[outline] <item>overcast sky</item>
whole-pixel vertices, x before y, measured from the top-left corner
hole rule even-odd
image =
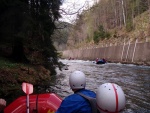
[[[72,23],[70,22],[72,21],[76,18],[76,14],[71,14],[76,12],[80,9],[81,9],[80,12],[80,14],[83,9],[83,5],[85,9],[86,8],[87,8],[91,6],[92,6],[95,0],[64,0],[64,2],[62,6],[61,5],[61,9],[65,10],[65,12],[66,12],[70,15],[63,14],[61,19],[59,20],[64,20],[64,21]]]

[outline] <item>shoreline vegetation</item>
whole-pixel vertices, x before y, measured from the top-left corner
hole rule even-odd
[[[0,97],[5,99],[7,102],[7,104],[11,103],[12,101],[16,99],[20,96],[25,95],[22,90],[21,88],[21,84],[24,82],[26,82],[30,83],[34,85],[34,93],[44,93],[46,92],[46,88],[49,87],[50,83],[52,82],[55,75],[51,75],[53,74],[47,69],[44,66],[40,65],[35,65],[19,63],[15,63],[5,58],[0,57],[0,76],[1,74],[0,81],[1,86],[0,91]]]

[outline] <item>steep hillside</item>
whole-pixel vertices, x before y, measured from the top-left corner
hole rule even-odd
[[[52,39],[54,43],[55,48],[59,51],[65,50],[66,49],[66,45],[67,43],[68,37],[70,30],[72,27],[73,26],[69,23],[65,22],[61,22],[57,21],[59,22],[55,23],[57,28],[54,32],[53,36],[52,34]]]
[[[128,0],[125,1],[121,0],[120,1],[114,0],[101,0],[91,8],[87,10],[83,11],[82,15],[78,15],[78,17],[75,24],[74,24],[72,32],[70,32],[70,34],[69,38],[67,42],[67,49],[82,48],[89,48],[95,46],[104,47],[102,46],[118,45],[129,42],[132,43],[136,41],[136,39],[140,42],[150,41],[150,8],[149,10],[150,5],[148,4],[150,4],[148,0],[134,0],[136,1]]]

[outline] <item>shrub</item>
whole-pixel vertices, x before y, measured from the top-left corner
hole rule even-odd
[[[132,20],[129,20],[128,18],[126,25],[126,31],[129,32],[133,30],[133,24]]]
[[[109,38],[110,37],[110,33],[105,31],[102,25],[100,25],[98,31],[96,31],[95,30],[93,39],[95,44],[97,44],[100,40],[101,38],[103,40],[105,38]]]

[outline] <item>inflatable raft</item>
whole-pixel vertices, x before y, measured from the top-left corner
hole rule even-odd
[[[95,63],[97,64],[105,64],[107,62],[105,62],[101,60],[100,60]]]
[[[57,95],[53,93],[45,93],[47,94],[42,94],[30,95],[29,98],[29,112],[32,113],[55,113],[55,112],[58,108],[60,105],[62,101],[62,99]],[[27,104],[26,106],[27,101],[27,97],[26,96],[22,96],[18,98],[10,104],[4,109],[4,113],[27,113]]]

